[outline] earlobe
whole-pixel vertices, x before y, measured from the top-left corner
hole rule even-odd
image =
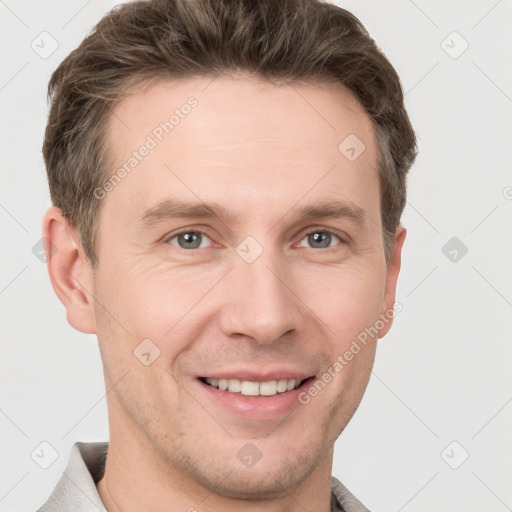
[[[96,333],[94,317],[93,280],[92,270],[79,244],[76,229],[70,225],[59,208],[51,206],[44,216],[42,230],[47,266],[52,286],[59,299],[66,308],[68,322],[76,329],[84,333],[92,334]]]
[[[381,313],[384,325],[379,331],[378,338],[384,337],[389,331],[393,322],[395,310],[396,287],[401,265],[401,254],[403,245],[406,237],[407,231],[400,223],[395,232],[392,248],[392,253],[391,260],[387,266],[385,288],[383,304],[383,309]]]

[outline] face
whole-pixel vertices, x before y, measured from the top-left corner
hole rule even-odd
[[[118,104],[110,121],[111,165],[109,172],[121,178],[96,193],[103,196],[97,252],[99,264],[94,274],[93,330],[97,333],[107,381],[111,435],[150,446],[166,469],[226,496],[250,497],[279,495],[284,487],[298,485],[322,467],[328,472],[334,442],[352,416],[362,398],[372,367],[377,338],[388,332],[389,320],[382,328],[381,316],[393,307],[397,268],[386,266],[382,238],[376,139],[369,119],[348,93],[317,85],[277,86],[248,77],[196,79],[159,83],[137,91]],[[361,343],[361,333],[378,324],[379,334]],[[348,147],[340,144],[350,134]]]

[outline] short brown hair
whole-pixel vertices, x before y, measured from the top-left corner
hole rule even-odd
[[[76,229],[87,258],[93,267],[97,264],[96,244],[101,202],[93,193],[106,179],[108,147],[107,140],[107,122],[113,108],[133,86],[149,80],[223,75],[238,71],[247,72],[264,79],[295,83],[307,81],[339,84],[352,93],[372,120],[378,142],[382,224],[386,262],[390,261],[392,241],[406,202],[406,175],[416,156],[416,138],[405,108],[402,87],[397,73],[359,20],[349,12],[335,5],[317,0],[154,0],[131,2],[119,5],[107,14],[84,40],[60,65],[51,77],[48,88],[51,105],[43,147],[52,202]]]

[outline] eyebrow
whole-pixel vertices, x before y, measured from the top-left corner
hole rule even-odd
[[[175,218],[200,219],[215,218],[227,223],[234,223],[239,219],[239,215],[218,203],[212,202],[191,203],[170,199],[165,199],[139,216],[138,223],[143,228],[148,228],[167,220]],[[303,207],[298,214],[299,220],[339,219],[344,218],[361,227],[366,224],[367,218],[365,210],[355,204],[338,201],[327,201]]]

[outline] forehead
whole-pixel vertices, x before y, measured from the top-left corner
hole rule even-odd
[[[341,86],[311,82],[276,85],[265,80],[240,74],[229,77],[205,77],[160,81],[139,85],[118,103],[111,114],[109,124],[110,140],[118,150],[130,149],[139,141],[134,139],[141,131],[159,138],[159,125],[168,122],[172,125],[172,137],[166,137],[166,144],[171,144],[192,122],[182,123],[188,116],[192,118],[193,127],[179,143],[189,141],[194,148],[202,146],[206,134],[210,150],[213,142],[234,144],[250,137],[284,135],[283,140],[311,145],[318,143],[318,136],[325,140],[322,150],[334,142],[334,149],[348,127],[353,128],[366,145],[372,145],[373,130],[370,120],[359,103],[349,91]],[[217,128],[214,132],[210,131],[213,126]],[[164,130],[164,136],[171,133]],[[190,103],[197,105],[189,108]]]
[[[173,193],[204,201],[228,200],[232,209],[245,206],[254,208],[268,201],[285,203],[289,207],[305,195],[312,200],[321,194],[327,199],[344,196],[363,207],[375,202],[377,179],[377,148],[372,123],[357,101],[345,90],[315,83],[278,85],[259,79],[240,75],[233,77],[207,77],[162,81],[136,89],[117,105],[110,116],[108,134],[111,159],[107,175],[111,176],[124,168],[122,180],[107,197],[109,203],[120,203],[133,205],[139,210],[149,208]]]

